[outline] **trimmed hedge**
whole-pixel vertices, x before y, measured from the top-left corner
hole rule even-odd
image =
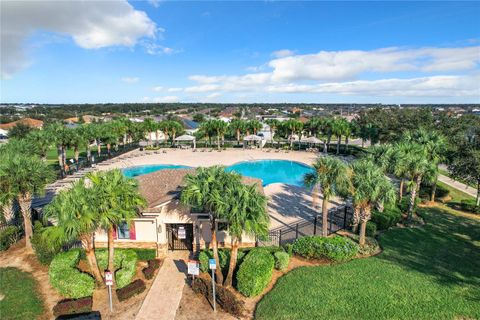
[[[52,246],[45,237],[42,236],[42,233],[45,228],[40,221],[35,221],[33,235],[31,239],[32,246],[39,262],[44,265],[49,265],[55,256],[57,254],[62,251],[62,246],[58,245]]]
[[[49,268],[49,280],[52,286],[57,289],[62,296],[69,298],[80,298],[90,296],[93,294],[95,283],[94,279],[87,273],[83,273],[76,268],[80,259],[80,250],[75,249],[67,252],[57,254],[52,261]]]
[[[59,317],[57,316],[66,315],[86,313],[92,311],[92,307],[93,303],[92,297],[85,297],[80,299],[72,300],[65,300],[61,301],[54,306],[53,311],[54,316]]]
[[[273,255],[269,251],[262,248],[258,248],[250,251],[244,259],[243,263],[241,264],[237,273],[237,288],[239,292],[248,297],[258,296],[267,286],[271,279],[275,263]]]
[[[400,222],[402,218],[402,212],[398,207],[394,206],[392,207],[386,207],[383,212],[373,211],[372,214],[371,221],[376,224],[378,230],[386,230]]]
[[[127,285],[122,288],[116,290],[117,298],[118,296],[119,301],[124,301],[134,296],[143,292],[146,288],[145,282],[140,279],[138,279],[133,282]]]
[[[20,227],[16,226],[7,226],[6,228],[1,231],[0,232],[0,251],[4,251],[6,250],[20,239],[22,235],[22,230]]]
[[[293,244],[293,251],[300,256],[310,259],[319,259],[326,258],[333,261],[346,261],[352,259],[358,252],[358,245],[350,239],[339,236],[330,237],[326,238],[317,236],[308,236],[297,239]]]
[[[116,288],[122,288],[128,285],[136,274],[137,256],[135,250],[128,249],[120,250],[116,249],[114,252],[114,266],[116,269],[115,276]],[[94,252],[97,258],[97,262],[101,270],[102,269],[107,269],[108,265],[108,250],[104,249],[99,249]]]
[[[141,261],[147,261],[156,259],[156,251],[157,250],[153,249],[134,248],[126,250],[134,250],[137,255],[138,260]]]
[[[222,286],[216,285],[216,300],[219,305],[227,312],[237,317],[243,317],[244,311],[244,302],[236,297],[235,294],[228,289]],[[213,301],[212,288],[212,284],[210,279],[206,279],[202,277],[196,277],[192,282],[192,290],[196,293],[201,294],[206,297],[211,304]]]
[[[274,254],[275,262],[275,268],[278,270],[283,271],[287,269],[289,264],[289,261],[290,257],[288,253],[284,252],[277,252]]]

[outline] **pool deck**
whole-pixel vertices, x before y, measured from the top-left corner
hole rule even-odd
[[[178,150],[170,149],[165,153],[143,153],[139,156],[118,161],[106,166],[102,166],[99,170],[109,170],[115,168],[123,168],[144,165],[151,165],[170,164],[190,166],[191,167],[221,165],[229,166],[236,163],[244,161],[261,160],[266,160],[270,159],[296,161],[311,166],[319,154],[311,153],[303,151],[278,152],[261,150],[254,150],[232,149],[219,151],[205,152],[192,152],[192,150]],[[268,205],[268,211],[271,218],[270,229],[287,225],[294,221],[301,219],[308,219],[320,212],[321,201],[317,202],[317,210],[312,207],[312,196],[310,191],[304,188],[279,183],[275,183],[264,187],[265,194],[269,198]],[[333,207],[338,199],[333,199],[328,207]],[[138,155],[138,151],[133,151]]]

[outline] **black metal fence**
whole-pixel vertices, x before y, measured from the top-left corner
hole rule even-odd
[[[278,228],[269,231],[269,233],[266,239],[257,239],[256,244],[259,246],[280,246],[292,242],[301,237],[307,236],[318,235],[322,234],[322,215],[317,215],[309,219],[300,219]],[[353,211],[351,207],[347,206],[338,206],[340,207],[333,208],[328,211],[327,230],[329,234],[335,233],[348,227],[353,215]]]

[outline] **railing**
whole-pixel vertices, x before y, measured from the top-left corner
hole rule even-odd
[[[270,230],[268,236],[264,239],[257,239],[256,244],[258,246],[280,246],[292,242],[301,237],[322,234],[322,215],[317,215],[309,219],[301,219],[288,223],[286,226],[280,227]],[[328,211],[327,230],[329,235],[331,234],[347,228],[353,215],[353,211],[351,207],[347,206],[338,206],[340,207],[333,208]]]

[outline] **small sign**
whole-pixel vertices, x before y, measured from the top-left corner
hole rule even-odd
[[[113,284],[113,273],[109,271],[106,271],[105,274],[105,281],[107,286],[112,286]]]
[[[188,270],[188,274],[195,275],[193,276],[198,276],[199,274],[199,262],[195,260],[190,260],[187,262]]]
[[[186,229],[185,231],[184,227],[179,227],[178,232],[178,238],[181,239],[186,239]]]
[[[216,268],[216,263],[215,259],[209,259],[209,268],[213,270],[217,269]]]

